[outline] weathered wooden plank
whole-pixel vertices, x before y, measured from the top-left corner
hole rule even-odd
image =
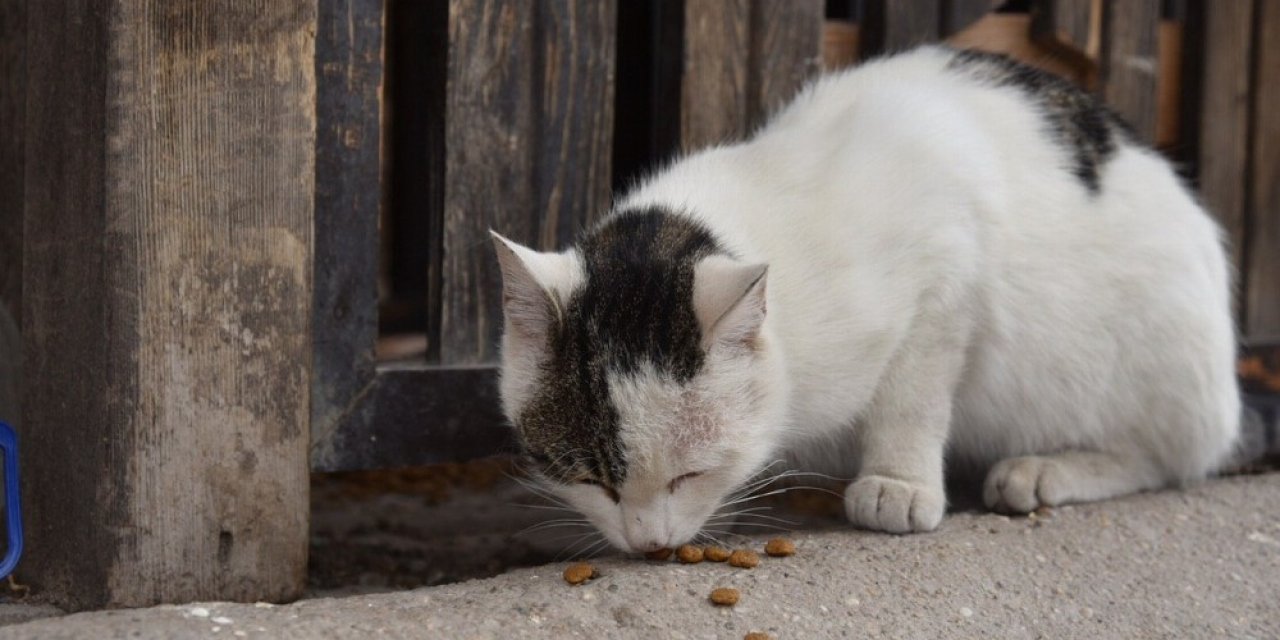
[[[493,362],[501,329],[500,278],[487,235],[490,227],[518,241],[548,249],[565,242],[578,227],[607,206],[610,180],[615,2],[584,0],[495,1],[453,0],[450,5],[450,38],[446,115],[446,152],[442,279],[441,360],[445,365]]]
[[[74,609],[199,600],[282,600],[298,597],[305,582],[308,506],[307,442],[309,410],[316,10],[314,1],[121,0],[108,7],[94,3],[29,3],[29,68],[43,80],[28,87],[25,254],[23,331],[25,336],[24,487],[31,532],[22,575],[55,602]]]
[[[917,45],[937,40],[941,34],[942,0],[886,0],[883,6],[883,51],[888,52],[901,51]]]
[[[461,367],[417,367],[409,368],[381,368],[373,385],[353,406],[336,428],[313,443],[312,468],[317,471],[336,471],[404,467],[465,460],[517,450],[513,433],[501,413],[497,389],[497,369],[491,366]]]
[[[0,419],[16,425],[20,423],[19,383],[21,368],[21,346],[18,328],[21,316],[24,167],[23,155],[26,88],[26,0],[0,0]]]
[[[1245,310],[1245,333],[1253,340],[1280,340],[1280,110],[1275,109],[1280,102],[1280,0],[1263,0],[1258,4],[1257,27],[1254,108],[1254,119],[1251,136],[1253,147],[1251,180],[1252,192],[1245,284],[1247,288]]]
[[[1101,63],[1100,90],[1105,101],[1132,126],[1139,138],[1149,143],[1154,141],[1157,116],[1157,35],[1160,19],[1160,0],[1130,0],[1123,2],[1107,3],[1104,14]]]
[[[316,94],[314,310],[312,324],[314,352],[313,359],[311,428],[314,435],[332,428],[353,399],[372,381],[374,370],[373,350],[377,335],[378,226],[381,196],[381,90],[383,79],[383,0],[319,0],[315,60]]]
[[[1002,4],[1004,4],[1004,0],[944,0],[942,7],[941,24],[941,37],[948,37],[963,30],[986,16]]]
[[[1233,254],[1232,265],[1243,275],[1245,242],[1250,103],[1251,95],[1252,30],[1254,17],[1253,4],[1248,2],[1217,3],[1203,15],[1202,68],[1199,79],[1200,91],[1198,150],[1199,154],[1199,188],[1204,202],[1226,230]]]
[[[684,63],[681,87],[681,147],[687,151],[739,137],[748,129],[751,114],[748,93],[751,40],[752,0],[686,0],[685,8]]]
[[[1080,54],[1096,62],[1101,54],[1103,0],[1033,0],[1031,7],[1033,37],[1066,53]]]
[[[687,150],[742,137],[794,94],[804,81],[820,70],[821,62],[823,5],[817,1],[777,2],[773,0],[687,0],[685,10],[684,63],[681,90],[681,146]]]
[[[790,100],[807,79],[819,72],[821,65],[824,7],[822,0],[791,0],[783,3],[773,0],[755,0],[752,17],[751,89],[752,93],[751,118],[757,123]]]
[[[611,162],[612,152],[617,0],[545,0],[539,4],[540,47],[542,62],[539,89],[541,99],[535,170],[537,178],[537,245],[546,249],[560,248],[572,240],[584,226],[605,212],[610,203],[612,184]]]
[[[23,159],[26,88],[26,0],[0,0],[0,307],[5,307],[12,318],[21,318],[21,291],[23,210]],[[0,358],[16,360],[14,355],[0,353]]]

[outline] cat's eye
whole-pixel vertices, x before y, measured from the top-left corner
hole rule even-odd
[[[702,475],[702,472],[691,472],[682,475],[672,480],[669,484],[669,491],[674,494],[678,487],[686,481]]]
[[[578,481],[579,484],[594,486],[601,488],[606,494],[615,504],[620,502],[620,496],[616,490],[613,487],[607,486],[597,480],[589,478],[585,478]]]

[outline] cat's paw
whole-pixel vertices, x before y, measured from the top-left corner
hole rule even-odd
[[[1054,506],[1063,503],[1067,478],[1057,462],[1050,458],[1038,456],[1025,456],[1006,459],[995,465],[988,474],[984,484],[983,498],[987,508],[1006,513],[1028,513],[1042,506]]]
[[[945,494],[942,487],[930,487],[882,476],[871,475],[859,478],[845,490],[845,505],[848,518],[856,526],[867,529],[895,533],[926,532],[934,530],[939,524],[945,511]]]

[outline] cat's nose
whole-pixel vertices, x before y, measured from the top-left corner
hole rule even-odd
[[[665,546],[660,542],[656,540],[651,540],[636,546],[637,550],[642,553],[648,553],[657,551]]]

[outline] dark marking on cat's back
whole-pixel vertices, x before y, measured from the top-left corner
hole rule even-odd
[[[626,477],[626,462],[620,439],[619,414],[610,397],[608,382],[611,375],[636,373],[647,366],[664,379],[686,383],[702,368],[704,356],[701,346],[701,331],[693,307],[694,268],[701,259],[723,251],[710,231],[689,216],[655,207],[616,212],[583,235],[576,246],[585,271],[584,285],[569,296],[561,323],[548,335],[547,356],[537,390],[517,420],[527,449],[543,462],[543,472],[554,479],[589,478],[616,488]]]
[[[1069,152],[1072,163],[1071,171],[1092,194],[1100,191],[1100,171],[1116,152],[1118,137],[1134,140],[1130,127],[1096,97],[1067,80],[1049,72],[1019,62],[1005,55],[975,50],[956,51],[947,65],[949,69],[964,71],[972,78],[998,86],[1008,86],[1020,89],[1039,107],[1057,142]]]

